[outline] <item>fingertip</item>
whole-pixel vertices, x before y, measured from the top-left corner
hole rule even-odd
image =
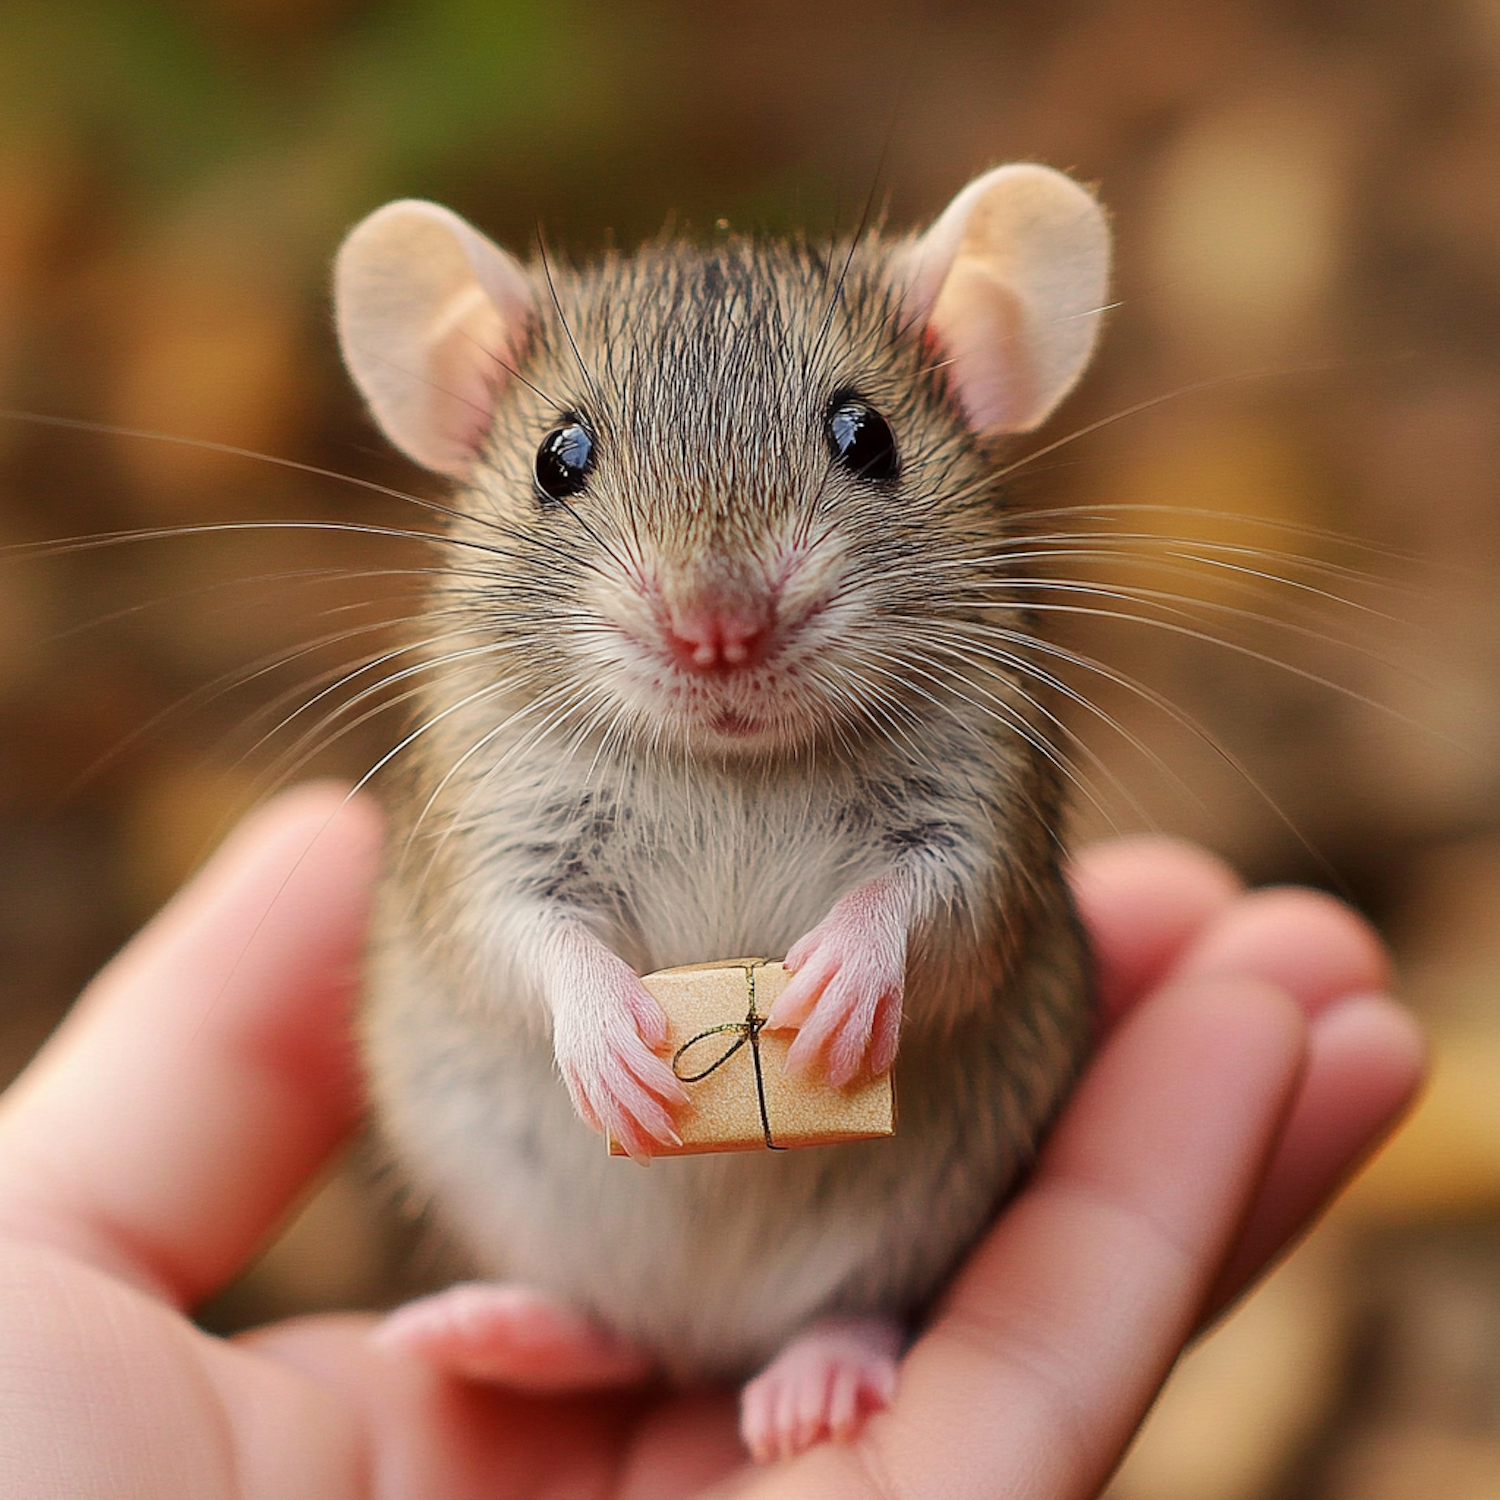
[[[1201,848],[1182,840],[1156,835],[1139,835],[1104,842],[1082,849],[1071,861],[1069,878],[1080,915],[1098,959],[1101,1007],[1107,1019],[1113,1019],[1163,978],[1187,944],[1242,894],[1241,880],[1225,862]]]
[[[643,1086],[667,1108],[687,1106],[692,1100],[686,1088],[669,1066],[662,1064],[657,1068],[651,1069],[648,1076],[641,1079]]]
[[[805,1022],[813,1007],[816,996],[807,977],[801,976],[792,981],[773,1003],[767,1016],[766,1029],[775,1030],[785,1030],[797,1028]]]
[[[1158,895],[1172,895],[1189,906],[1215,908],[1225,905],[1243,890],[1243,883],[1231,865],[1212,852],[1188,840],[1161,834],[1141,834],[1109,839],[1083,847],[1072,856],[1068,871],[1069,881],[1081,905],[1087,902],[1128,898],[1145,886]]]
[[[371,869],[379,858],[384,822],[375,799],[339,781],[326,779],[300,784],[280,793],[251,810],[210,857],[203,873],[210,884],[222,873],[252,862],[286,865],[289,880],[309,858],[321,864],[331,861]],[[185,888],[184,896],[191,898],[201,883]]]
[[[1305,1228],[1388,1135],[1415,1101],[1426,1075],[1427,1044],[1413,1016],[1389,997],[1362,993],[1336,1000],[1310,1021],[1308,1061],[1301,1087],[1251,1210],[1247,1213],[1233,1254],[1228,1258],[1206,1307],[1213,1316],[1238,1295]]]
[[[837,1051],[829,1060],[826,1071],[826,1082],[834,1089],[843,1089],[853,1081],[859,1070],[859,1061]]]
[[[1409,1009],[1385,993],[1360,993],[1344,997],[1329,1004],[1313,1021],[1313,1033],[1327,1042],[1337,1040],[1348,1046],[1353,1045],[1389,1060],[1392,1067],[1415,1076],[1419,1081],[1425,1075],[1428,1059],[1426,1036],[1418,1020]]]
[[[1273,887],[1244,895],[1200,933],[1174,967],[1176,977],[1193,977],[1227,973],[1249,973],[1280,986],[1297,999],[1313,1016],[1338,1000],[1386,991],[1391,979],[1389,955],[1371,925],[1349,906],[1324,892],[1305,888]]]
[[[1312,1063],[1333,1083],[1343,1080],[1344,1087],[1332,1096],[1326,1108],[1339,1108],[1371,1133],[1387,1130],[1411,1106],[1423,1088],[1428,1074],[1429,1054],[1426,1038],[1415,1016],[1389,996],[1377,993],[1348,996],[1332,1003],[1311,1020]]]
[[[806,1019],[805,1015],[799,1015],[792,1011],[783,1011],[773,1007],[766,1020],[762,1029],[771,1032],[780,1033],[797,1031]]]

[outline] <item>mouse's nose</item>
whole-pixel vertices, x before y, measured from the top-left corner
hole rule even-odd
[[[701,672],[735,670],[755,664],[762,658],[769,633],[767,612],[742,605],[731,607],[703,604],[671,610],[668,622],[669,643],[677,663],[691,670]]]

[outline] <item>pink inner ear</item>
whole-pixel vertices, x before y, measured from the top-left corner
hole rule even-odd
[[[978,267],[958,262],[947,277],[927,331],[946,356],[949,385],[975,430],[994,434],[1027,430],[1040,419],[1037,380],[1026,335],[1025,308],[1018,296]]]
[[[439,335],[429,354],[428,375],[431,385],[428,410],[433,431],[442,449],[441,462],[433,465],[455,475],[468,470],[492,423],[496,396],[513,358],[499,313],[480,293],[445,332]]]

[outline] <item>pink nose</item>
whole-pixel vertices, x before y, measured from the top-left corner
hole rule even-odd
[[[768,632],[766,620],[737,612],[724,612],[705,608],[673,611],[669,623],[669,642],[674,655],[682,666],[697,671],[733,670],[755,663],[762,654]]]

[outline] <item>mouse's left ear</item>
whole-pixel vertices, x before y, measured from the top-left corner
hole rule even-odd
[[[899,254],[893,273],[903,286],[903,316],[917,327],[924,327],[946,360],[950,384],[974,429],[985,434],[1019,433],[1038,427],[1073,386],[1090,358],[1100,326],[1109,275],[1110,235],[1102,208],[1089,192],[1059,171],[1025,162],[996,168],[963,189],[929,230]]]
[[[536,312],[532,285],[516,260],[446,207],[419,200],[400,200],[375,211],[353,229],[340,247],[334,266],[335,317],[345,364],[386,436],[420,465],[458,477],[468,471],[493,420],[495,400],[534,331]]]

